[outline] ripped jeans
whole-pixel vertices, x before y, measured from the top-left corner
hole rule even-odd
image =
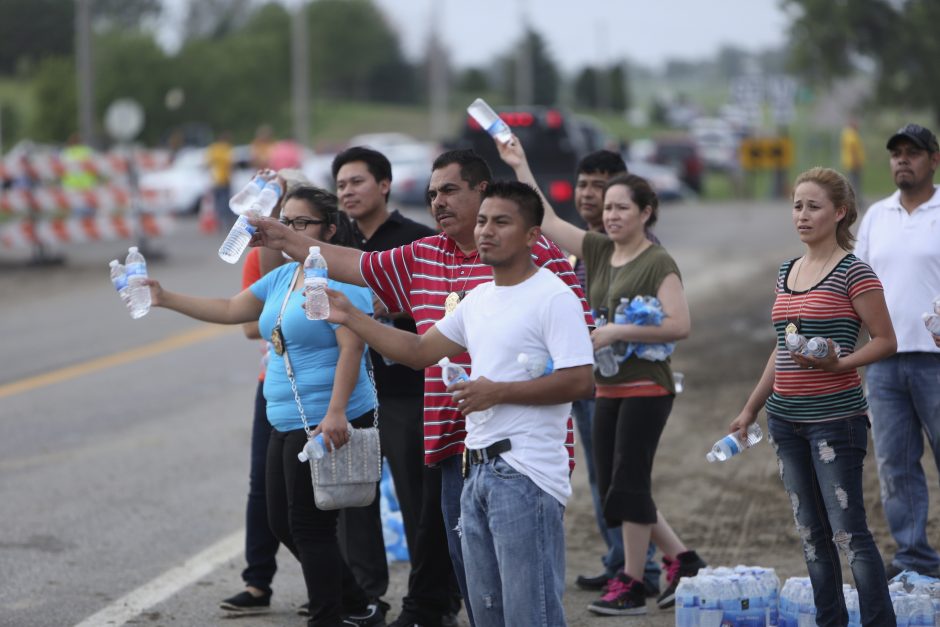
[[[843,583],[839,551],[846,556],[858,590],[862,624],[866,626],[890,627],[896,624],[882,559],[867,525],[862,488],[862,470],[868,442],[868,419],[862,416],[819,423],[802,423],[769,416],[768,421],[771,442],[777,454],[780,475],[791,502],[797,530],[801,540],[817,611],[816,624],[822,627],[847,625],[848,616],[842,591]]]

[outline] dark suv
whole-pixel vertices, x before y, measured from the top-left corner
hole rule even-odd
[[[576,167],[580,159],[594,148],[590,144],[591,138],[598,133],[587,132],[590,121],[557,108],[532,106],[512,108],[497,108],[500,117],[509,124],[514,134],[519,137],[525,149],[528,161],[537,182],[557,213],[566,220],[581,225],[582,221],[574,209],[573,196],[573,183]],[[496,179],[515,179],[514,174],[499,156],[493,139],[468,115],[460,135],[454,144],[456,148],[471,148],[488,163]]]

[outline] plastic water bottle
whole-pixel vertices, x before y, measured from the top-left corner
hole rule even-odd
[[[595,366],[601,376],[607,377],[611,377],[617,374],[619,370],[619,365],[611,345],[607,345],[594,352]],[[595,321],[597,329],[607,325],[607,317],[608,309],[605,307],[600,307]]]
[[[326,450],[322,434],[318,434],[316,437],[308,439],[303,449],[297,455],[299,461],[305,463],[312,459],[317,460],[325,456]]]
[[[681,578],[675,592],[675,623],[676,627],[699,627],[699,611],[698,604],[699,586],[701,581],[698,576]]]
[[[924,313],[922,317],[925,325],[929,332],[935,336],[940,336],[940,314],[936,313],[932,314],[928,313]]]
[[[509,127],[489,105],[481,98],[477,98],[467,109],[470,116],[492,137],[505,144],[511,140],[511,131]]]
[[[630,304],[630,300],[626,297],[622,297],[614,312],[613,323],[623,325],[628,324],[627,310]],[[621,340],[618,340],[612,344],[613,351],[618,360],[622,360],[627,355],[628,343]]]
[[[827,357],[829,353],[829,348],[827,339],[822,337],[814,337],[806,342],[805,349],[805,355],[820,359]],[[839,355],[839,349],[837,344],[834,344],[836,355]]]
[[[129,305],[132,318],[137,319],[142,317],[149,312],[151,305],[151,297],[150,288],[142,282],[148,278],[145,259],[136,246],[129,247],[125,265],[129,296]]]
[[[282,192],[281,187],[276,181],[271,181],[266,184],[252,204],[236,221],[219,250],[219,257],[224,261],[233,264],[239,260],[256,229],[248,221],[248,217],[263,217],[268,216],[276,205]]]
[[[308,255],[303,266],[306,299],[305,308],[307,318],[311,320],[324,320],[329,316],[330,310],[329,300],[325,290],[327,283],[327,262],[320,253],[320,246],[310,246]]]
[[[451,362],[448,357],[443,357],[438,363],[442,372],[442,380],[445,386],[449,387],[455,383],[461,381],[469,383],[470,379],[466,371],[460,366]],[[468,414],[467,418],[473,418],[475,422],[481,424],[489,420],[493,414],[493,408],[491,407],[481,411]]]
[[[791,352],[802,355],[805,354],[807,339],[802,335],[795,333],[788,333],[785,338],[785,344],[787,349]]]
[[[517,360],[523,367],[530,378],[533,379],[548,375],[553,372],[553,362],[550,356],[533,354],[519,353]]]
[[[246,212],[254,203],[260,195],[267,182],[259,172],[238,192],[230,198],[229,205],[230,209],[235,213],[240,215]]]
[[[110,279],[118,294],[125,306],[130,310],[130,296],[125,267],[116,259],[109,262],[110,272]]]
[[[747,430],[747,437],[746,442],[741,442],[737,433],[730,433],[719,440],[714,444],[711,450],[707,453],[706,458],[709,462],[725,461],[744,450],[756,444],[761,440],[763,435],[759,425],[755,422],[750,425]]]

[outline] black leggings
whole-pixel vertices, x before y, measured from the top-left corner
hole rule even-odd
[[[368,599],[341,555],[337,537],[338,510],[321,510],[315,504],[310,466],[298,460],[297,455],[308,440],[303,429],[284,432],[272,430],[268,448],[266,480],[269,524],[276,537],[300,561],[310,603],[311,618],[309,624],[315,627],[341,625],[344,613],[365,611]],[[356,428],[370,427],[373,423],[372,411],[349,422]]]
[[[616,526],[624,522],[643,524],[656,524],[657,513],[651,490],[651,477],[653,462],[660,438],[673,403],[674,395],[667,396],[619,398],[597,398],[593,422],[593,443],[598,490],[603,502],[603,512],[608,526]]]

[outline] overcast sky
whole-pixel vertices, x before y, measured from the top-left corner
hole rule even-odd
[[[484,65],[519,39],[523,14],[544,38],[554,59],[565,71],[572,72],[588,64],[626,59],[643,65],[658,66],[670,58],[693,59],[711,55],[726,43],[752,51],[780,46],[785,40],[788,21],[776,0],[561,0],[375,0],[401,34],[405,54],[416,60],[426,48],[431,25],[432,4],[437,9],[438,35],[450,51],[452,62],[459,67]]]
[[[555,61],[564,71],[572,73],[586,65],[626,60],[643,65],[657,67],[670,58],[695,59],[713,55],[722,45],[729,44],[751,51],[777,47],[785,41],[788,20],[776,0],[557,0],[374,0],[400,34],[405,54],[413,61],[424,56],[433,19],[440,38],[450,52],[451,62],[459,68],[484,65],[509,49],[521,36],[523,15],[544,38]],[[164,0],[168,13],[167,26],[159,31],[159,38],[170,46],[177,42],[178,29],[169,25],[182,18],[190,0]],[[279,0],[285,5],[296,6],[299,0]],[[432,6],[438,15],[432,18]]]

